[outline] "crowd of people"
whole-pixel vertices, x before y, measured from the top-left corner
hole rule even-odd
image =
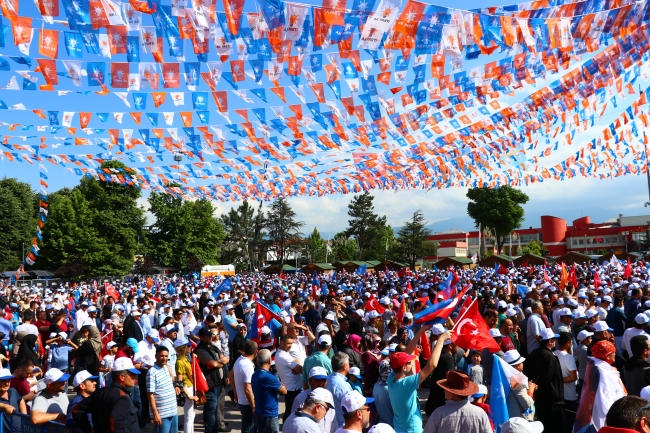
[[[73,283],[57,287],[4,286],[0,300],[5,315],[0,320],[0,407],[5,427],[19,432],[22,413],[35,425],[59,421],[74,433],[135,432],[151,423],[157,433],[193,433],[196,422],[202,422],[206,433],[231,432],[223,412],[228,398],[241,414],[241,433],[310,433],[393,432],[422,433],[561,432],[650,433],[650,316],[649,269],[643,261],[625,266],[618,263],[572,265],[570,274],[563,264],[489,268],[282,275],[242,274],[229,278],[188,276],[133,279],[100,286],[94,281]],[[461,344],[456,326],[470,305],[479,310],[477,334],[484,328],[490,344]]]

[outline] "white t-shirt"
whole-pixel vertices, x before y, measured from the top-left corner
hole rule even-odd
[[[285,385],[288,391],[302,390],[301,374],[296,374],[292,371],[298,364],[289,352],[278,349],[275,355],[275,364],[281,383]]]
[[[255,369],[254,363],[244,356],[240,356],[235,363],[233,367],[235,384],[236,391],[239,404],[250,405],[245,392],[245,383],[251,384],[251,379]]]
[[[294,358],[298,359],[301,365],[303,365],[305,360],[307,356],[305,347],[309,344],[309,338],[306,336],[298,336],[294,341],[290,350],[289,349],[289,354]]]
[[[28,334],[35,335],[39,335],[38,327],[34,326],[36,325],[23,323],[16,328],[16,333],[22,332],[23,331],[27,333]]]
[[[642,329],[632,328],[628,328],[630,329],[625,330],[622,340],[621,346],[623,350],[627,352],[628,357],[632,358],[632,354],[630,345],[630,341],[634,336],[643,335],[647,336],[650,340],[650,336]]]
[[[571,371],[577,371],[577,367],[575,359],[573,355],[563,351],[555,350],[554,353],[557,357],[559,361],[561,366],[562,373],[563,379],[569,376]],[[572,382],[564,383],[564,400],[571,401],[577,401],[576,385],[576,381]]]

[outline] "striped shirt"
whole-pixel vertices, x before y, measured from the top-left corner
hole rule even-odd
[[[148,393],[153,393],[156,406],[158,413],[161,418],[165,418],[177,415],[177,404],[176,395],[171,376],[167,365],[161,367],[156,364],[147,372],[146,384]],[[150,417],[155,418],[152,410],[150,407]]]

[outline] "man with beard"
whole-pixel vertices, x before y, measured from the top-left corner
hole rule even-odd
[[[344,395],[341,401],[341,405],[343,412],[344,423],[343,427],[339,428],[336,433],[341,433],[362,432],[363,430],[368,428],[370,419],[370,409],[368,405],[374,401],[374,399],[365,397],[357,391],[353,390]]]

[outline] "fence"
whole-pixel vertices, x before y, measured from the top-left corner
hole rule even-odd
[[[29,415],[14,412],[10,417],[3,412],[0,412],[0,433],[66,433],[67,429],[64,424],[56,422],[48,422],[44,424],[38,425],[33,424]]]

